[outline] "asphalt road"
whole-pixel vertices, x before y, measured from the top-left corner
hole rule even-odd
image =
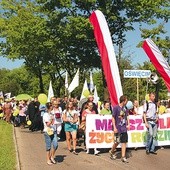
[[[45,146],[44,135],[39,132],[30,132],[27,128],[23,129],[19,127],[14,127],[14,138],[16,145],[16,150],[18,157],[17,162],[18,160],[17,169],[20,170],[46,170],[50,169],[51,170],[55,169],[60,170],[99,170],[97,169],[111,170],[115,169],[116,170],[170,170],[170,147],[166,147],[163,149],[157,148],[158,155],[146,155],[144,147],[136,150],[132,149],[127,149],[127,155],[129,163],[122,163],[120,159],[120,150],[118,149],[118,160],[112,160],[109,158],[108,149],[102,149],[100,155],[96,156],[92,154],[86,154],[83,149],[83,146],[77,147],[78,155],[74,155],[73,153],[69,153],[66,146],[66,141],[60,141],[58,150],[56,152],[56,158],[57,164],[47,165],[46,160],[46,155]]]

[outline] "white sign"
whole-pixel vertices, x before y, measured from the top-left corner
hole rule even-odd
[[[113,144],[114,140],[114,135],[112,127],[112,115],[107,115],[103,116],[96,114],[87,114],[86,121],[86,147],[89,148],[111,148]],[[144,123],[143,124],[142,115],[136,115],[138,116],[131,115],[129,116],[130,124],[130,129],[128,132],[128,140],[127,147],[145,147],[146,145],[146,140],[147,130]],[[170,113],[165,113],[167,114],[159,115],[158,131],[157,136],[157,141],[156,145],[159,146],[170,145]]]
[[[149,70],[124,70],[124,78],[147,78],[151,75],[151,71]]]

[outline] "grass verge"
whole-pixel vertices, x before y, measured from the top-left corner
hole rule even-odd
[[[14,143],[13,138],[13,125],[9,124],[8,125],[5,121],[1,120],[0,121],[0,169],[9,170],[15,170],[16,168],[16,155]]]

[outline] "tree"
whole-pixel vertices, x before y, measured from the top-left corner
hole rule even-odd
[[[40,88],[40,92],[44,92],[42,76],[43,69],[42,64],[43,66],[42,57],[43,59],[46,53],[43,52],[47,45],[48,47],[49,45],[48,39],[44,37],[48,36],[46,31],[45,24],[45,20],[41,14],[37,5],[31,2],[25,1],[12,1],[14,0],[6,1],[2,0],[0,5],[2,9],[1,16],[0,24],[1,36],[6,40],[1,43],[1,53],[2,55],[14,60],[15,59],[23,59],[25,60],[25,64],[29,70],[31,70],[39,79]]]
[[[1,7],[0,34],[4,40],[1,44],[2,55],[12,59],[24,59],[26,67],[39,78],[39,85],[40,92],[44,92],[43,75],[49,74],[53,82],[58,81],[55,85],[59,94],[64,82],[63,73],[67,70],[70,78],[72,79],[76,69],[80,67],[81,75],[80,79],[84,81],[85,72],[93,68],[101,68],[101,63],[96,44],[94,39],[92,27],[89,22],[89,17],[94,9],[100,9],[106,17],[111,32],[113,43],[123,49],[123,45],[126,40],[125,37],[126,32],[134,29],[133,24],[137,22],[141,24],[144,23],[149,24],[158,19],[165,21],[168,21],[169,17],[169,0],[164,0],[150,1],[144,0],[138,1],[128,0],[125,2],[121,0],[85,0],[87,1],[77,0],[72,1],[70,0],[65,1],[59,0],[51,0],[47,1],[43,0],[34,0],[30,1],[16,0],[11,0],[7,1],[3,0],[0,3]],[[118,55],[120,61],[122,55]]]
[[[149,29],[141,29],[142,35],[141,33],[141,37],[145,39],[147,38],[151,38],[155,43],[161,51],[164,57],[168,59],[166,60],[169,60],[169,56],[170,50],[169,52],[170,46],[170,37],[165,35],[167,34],[167,32],[164,28],[165,23],[162,23],[160,24],[156,27]],[[142,42],[138,44],[138,46],[139,48],[142,44]]]

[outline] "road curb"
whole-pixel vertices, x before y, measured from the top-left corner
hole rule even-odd
[[[17,142],[16,137],[16,133],[14,125],[13,127],[13,138],[15,147],[16,157],[16,170],[21,170],[20,163],[19,155]]]

